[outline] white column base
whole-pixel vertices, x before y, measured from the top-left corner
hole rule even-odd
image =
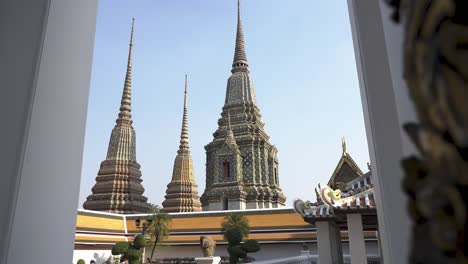
[[[320,264],[330,263],[337,264],[343,264],[343,256],[341,242],[340,231],[338,227],[335,222],[331,221],[316,221],[317,237],[317,244],[319,259]]]
[[[347,217],[348,226],[349,246],[351,260],[351,264],[367,264],[367,257],[363,232],[363,227],[361,214],[348,214]]]
[[[219,264],[221,260],[221,257],[197,257],[199,258],[195,258],[195,262],[198,264]]]

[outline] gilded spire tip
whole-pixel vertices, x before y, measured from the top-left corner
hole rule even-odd
[[[342,137],[342,153],[344,157],[347,153],[345,138],[346,137]]]

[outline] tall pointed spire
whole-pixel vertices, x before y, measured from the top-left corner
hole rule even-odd
[[[142,183],[140,167],[136,160],[136,137],[131,118],[131,85],[134,19],[132,19],[132,27],[131,31],[127,67],[124,85],[120,106],[120,111],[110,138],[106,160],[102,161],[96,180],[96,184],[92,189],[92,194],[87,197],[87,201],[82,205],[85,209],[118,213],[146,213],[149,207],[147,203],[147,198],[143,196],[144,190]]]
[[[234,57],[230,76],[227,83],[224,105],[222,109],[221,117],[218,121],[218,128],[213,135],[213,141],[205,146],[207,160],[206,169],[206,186],[205,191],[201,198],[204,210],[219,210],[225,207],[220,205],[221,199],[229,199],[229,209],[254,208],[276,208],[284,206],[286,199],[279,185],[277,150],[269,141],[269,136],[265,131],[260,110],[257,104],[253,80],[250,75],[245,48],[244,37],[241,16],[240,0],[237,0],[237,27]],[[237,165],[229,164],[230,168],[237,166],[232,173],[236,174],[235,178],[223,177],[227,172],[231,173],[220,160],[228,162],[233,162]],[[230,122],[231,118],[235,120],[234,133]],[[230,181],[234,179],[241,179],[241,185],[236,181]],[[233,155],[226,146],[238,154]],[[259,153],[269,153],[266,155]],[[226,160],[228,156],[230,160]]]
[[[181,133],[180,140],[180,144],[178,152],[180,154],[189,152],[189,146],[188,125],[188,102],[187,86],[188,88],[187,79],[187,75],[185,75],[185,82],[184,99],[184,103],[183,116]]]
[[[134,22],[134,18],[132,18],[132,25],[130,39],[128,58],[126,74],[123,91],[122,95],[120,108],[120,112],[116,121],[118,123],[132,123],[131,116],[132,118],[131,111],[131,96],[132,66],[133,44]]]
[[[243,31],[240,10],[240,0],[238,0],[238,7],[237,26],[236,41],[235,52],[231,72],[235,72],[240,71],[248,72],[248,66],[245,48]]]
[[[172,178],[171,182],[167,186],[166,194],[164,202],[162,203],[163,207],[166,212],[197,212],[201,211],[201,205],[198,193],[198,187],[195,182],[193,164],[189,149],[188,123],[187,104],[188,99],[187,88],[187,75],[185,75],[184,107],[180,144],[178,154],[175,159],[174,164]]]

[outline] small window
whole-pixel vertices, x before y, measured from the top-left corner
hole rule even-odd
[[[228,210],[228,198],[223,198],[223,210]]]
[[[223,163],[223,174],[225,178],[230,178],[230,162],[226,160]]]

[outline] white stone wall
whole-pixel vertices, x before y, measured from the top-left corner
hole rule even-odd
[[[281,258],[299,256],[302,249],[302,244],[298,243],[283,243],[281,244],[261,244],[261,251],[249,254],[249,256],[253,257],[258,261],[262,261]],[[202,257],[202,251],[198,245],[179,245],[177,246],[167,246],[155,248],[155,256],[164,258],[187,257]],[[76,264],[81,257],[87,264],[94,259],[97,264],[103,264],[111,255],[111,250],[75,250],[72,263]],[[376,241],[366,241],[366,252],[368,257],[378,257],[379,253],[378,246]],[[227,247],[226,245],[217,245],[215,256],[228,256]],[[347,241],[343,241],[342,244],[344,258],[345,260],[349,259],[349,245]],[[307,245],[310,251],[310,254],[317,256],[317,248],[316,243],[308,243]],[[151,253],[151,246],[145,250],[148,257]]]

